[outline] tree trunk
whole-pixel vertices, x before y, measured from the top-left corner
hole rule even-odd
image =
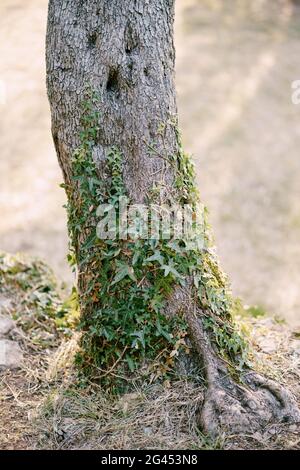
[[[119,210],[117,197],[126,194],[131,204],[144,203],[191,205],[194,212],[197,204],[191,164],[182,149],[176,123],[177,117],[174,77],[174,54],[173,35],[174,0],[88,0],[50,0],[47,39],[47,82],[52,118],[52,133],[59,161],[63,172],[68,200],[69,227],[73,252],[78,271],[78,286],[82,316],[83,342],[83,363],[95,368],[104,386],[123,377],[136,376],[138,368],[153,378],[166,373],[184,363],[186,373],[191,374],[201,363],[206,375],[207,389],[205,403],[199,413],[199,421],[203,429],[213,435],[230,428],[231,433],[261,429],[271,421],[299,421],[299,412],[291,395],[280,386],[249,370],[242,361],[244,344],[236,332],[231,317],[231,302],[226,283],[210,248],[188,250],[185,241],[156,241],[136,239],[105,241],[96,239],[96,210],[99,203],[109,203]],[[205,223],[203,232],[197,234],[207,241]]]

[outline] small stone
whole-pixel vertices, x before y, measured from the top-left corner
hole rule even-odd
[[[290,345],[290,347],[293,351],[294,352],[298,355],[300,355],[300,340],[293,340]]]
[[[148,436],[150,436],[152,433],[152,428],[150,427],[145,427],[144,430],[144,434]]]
[[[269,354],[274,353],[277,349],[277,345],[276,341],[272,338],[264,338],[258,343],[261,350],[265,353]]]
[[[7,312],[11,306],[12,302],[12,300],[6,297],[2,296],[0,296],[0,314]]]
[[[254,400],[250,400],[248,403],[249,408],[254,411],[255,410],[257,409],[257,405],[255,401]]]
[[[0,337],[3,336],[7,335],[15,326],[13,321],[8,317],[3,315],[0,315]]]
[[[0,369],[15,369],[20,368],[23,360],[23,354],[18,343],[17,342],[5,339],[0,339]]]
[[[292,432],[297,432],[299,430],[299,426],[297,424],[293,424],[289,426],[289,431]]]

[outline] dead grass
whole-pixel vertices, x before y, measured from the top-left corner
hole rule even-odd
[[[83,391],[73,388],[60,388],[42,405],[38,420],[39,425],[44,435],[38,446],[54,449],[176,449],[188,448],[193,449],[205,446],[205,440],[198,431],[195,422],[196,411],[203,398],[203,389],[186,382],[177,382],[168,389],[160,385],[153,385],[143,390],[137,390],[133,393],[127,394],[117,399],[106,397],[102,390],[91,386]]]
[[[159,385],[153,385],[115,399],[106,396],[102,390],[92,385],[82,390],[74,387],[74,377],[71,372],[69,377],[62,383],[57,382],[51,393],[39,408],[36,421],[39,430],[38,447],[54,449],[218,449],[300,449],[300,430],[298,425],[271,425],[262,433],[240,436],[226,435],[214,443],[201,434],[196,425],[196,412],[203,400],[205,388],[186,381],[173,382],[170,388]],[[300,343],[293,332],[284,325],[270,318],[254,319],[248,317],[242,320],[243,325],[248,331],[253,348],[253,361],[257,369],[283,383],[297,396],[300,405]],[[276,349],[271,351],[273,345]]]
[[[62,342],[62,334],[56,327],[53,314],[62,302],[59,295],[54,276],[48,266],[39,260],[22,255],[13,256],[0,252],[0,305],[1,313],[13,317],[16,327],[10,335],[10,339],[17,341],[23,350],[24,356],[24,362],[18,371],[0,371],[0,449],[28,449],[31,445],[30,435],[34,434],[30,416],[49,391],[50,386],[46,377],[54,352]]]
[[[300,430],[298,425],[270,425],[263,433],[241,436],[224,436],[216,442],[211,441],[201,434],[196,425],[196,412],[203,400],[205,390],[204,385],[196,386],[191,382],[185,381],[174,382],[170,387],[157,384],[136,390],[132,393],[116,398],[109,397],[95,384],[83,389],[74,387],[74,374],[71,366],[67,375],[65,367],[63,380],[58,364],[73,363],[68,354],[73,355],[76,342],[72,341],[59,349],[50,366],[52,380],[51,391],[39,407],[34,421],[37,428],[35,447],[55,449],[206,449],[300,449]],[[248,317],[239,320],[248,333],[253,349],[253,362],[258,370],[278,380],[289,388],[298,398],[300,405],[300,342],[297,338],[297,333],[292,331],[285,325],[272,318],[264,318],[256,319]]]
[[[33,303],[30,295],[25,296],[19,282],[11,282],[15,276],[31,292],[30,286],[26,281],[39,279],[40,290],[49,285],[52,274],[42,266],[42,276],[28,268],[33,265],[31,260],[14,263],[11,258],[6,258],[12,270],[10,274],[4,270],[2,257],[2,281],[5,273],[6,282],[0,283],[0,296],[5,296],[6,313],[17,318],[17,328],[12,338],[18,340],[24,352],[25,360],[21,370],[0,372],[0,429],[0,449],[204,449],[300,449],[300,430],[298,425],[269,425],[263,433],[241,436],[227,435],[214,442],[201,434],[196,424],[196,413],[202,403],[205,391],[204,379],[200,377],[197,384],[187,380],[179,380],[173,383],[157,384],[134,389],[132,393],[119,397],[108,396],[102,389],[94,384],[79,384],[72,360],[77,349],[78,336],[75,332],[69,339],[63,332],[53,330],[53,318],[49,318],[49,323],[41,316],[40,303]],[[299,332],[293,330],[278,320],[267,317],[254,318],[248,315],[239,319],[243,329],[248,334],[253,353],[252,359],[256,369],[276,379],[287,386],[298,399],[300,406],[300,347]],[[57,306],[58,294],[53,296]],[[43,337],[43,328],[48,334]]]

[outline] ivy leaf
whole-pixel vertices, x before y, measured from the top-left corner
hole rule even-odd
[[[114,249],[107,251],[109,252],[104,252],[104,257],[111,258],[117,257],[120,254],[121,250],[119,247],[118,249]]]
[[[100,186],[101,184],[101,182],[97,179],[95,177],[92,177],[88,178],[88,183],[90,192],[93,193],[95,185],[96,186]]]
[[[163,305],[163,300],[161,295],[155,295],[150,302],[150,306],[154,312],[159,313],[159,312]]]
[[[162,336],[170,343],[172,338],[168,331],[164,330],[161,325],[159,321],[160,320],[157,320],[156,325],[158,333]]]
[[[196,273],[193,277],[193,281],[194,285],[196,288],[197,289],[199,289],[199,287],[201,279],[201,275],[197,274]]]
[[[154,261],[157,261],[161,266],[165,263],[165,259],[164,258],[161,254],[159,250],[155,250],[154,255],[153,255],[145,260],[143,264],[146,265],[144,264],[150,263]]]
[[[113,285],[120,282],[121,281],[126,277],[128,277],[132,280],[136,282],[137,282],[137,280],[134,273],[133,267],[127,264],[117,261],[117,265],[118,265],[115,276],[111,284],[112,285]]]
[[[174,251],[179,254],[183,254],[184,253],[184,249],[179,245],[179,242],[173,240],[171,241],[166,245]]]
[[[179,279],[183,278],[175,268],[175,266],[173,260],[169,260],[169,263],[167,264],[162,265],[160,269],[164,270],[164,276],[166,277],[170,274],[172,274],[175,278]]]
[[[136,347],[137,341],[138,339],[141,344],[144,350],[145,348],[145,344],[144,331],[143,330],[139,331],[136,331],[130,335],[137,338],[137,340],[133,341],[132,347]]]
[[[131,372],[135,372],[134,371],[136,367],[135,366],[135,364],[131,357],[127,355],[126,357],[126,361]]]
[[[88,237],[82,247],[82,250],[89,250],[95,244],[97,239],[97,236],[93,231]]]
[[[157,239],[150,239],[150,243],[149,244],[152,250],[154,251],[157,247],[159,243],[159,240]]]
[[[141,251],[137,250],[136,252],[135,250],[132,260],[132,264],[135,265],[136,265],[138,261],[141,254]]]

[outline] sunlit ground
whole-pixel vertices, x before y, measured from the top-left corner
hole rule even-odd
[[[300,189],[300,107],[291,103],[291,82],[300,78],[300,8],[289,0],[177,0],[177,82],[181,123],[186,148],[194,154],[202,198],[209,208],[222,263],[231,278],[234,292],[249,304],[258,304],[294,323],[300,324]],[[47,0],[0,0],[0,83],[6,87],[6,101],[0,100],[0,204],[1,208],[0,231],[0,249],[11,251],[24,251],[44,257],[65,280],[70,281],[72,276],[65,262],[67,242],[63,191],[58,187],[61,177],[51,141],[49,115],[45,89],[44,44]]]

